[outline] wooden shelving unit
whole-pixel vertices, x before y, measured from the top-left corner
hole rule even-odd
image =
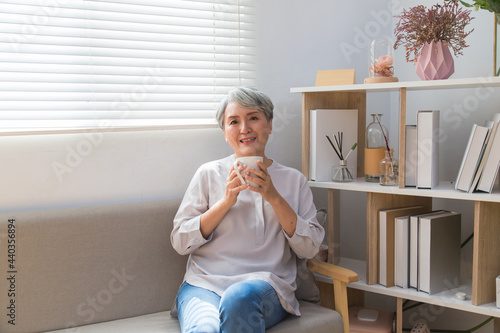
[[[291,93],[302,93],[302,171],[309,180],[309,170],[310,128],[309,113],[311,109],[358,109],[358,176],[363,176],[350,183],[319,182],[309,181],[310,186],[328,189],[330,261],[355,270],[360,276],[360,281],[349,286],[353,288],[396,297],[398,306],[397,313],[401,314],[401,302],[403,298],[496,317],[495,322],[495,332],[500,331],[500,310],[494,306],[496,295],[495,279],[500,273],[500,243],[497,238],[500,233],[500,190],[491,194],[481,193],[465,193],[454,190],[454,186],[449,182],[441,182],[437,188],[427,190],[404,187],[406,104],[407,95],[413,91],[466,88],[500,87],[500,77],[386,83],[292,88]],[[430,295],[411,289],[404,289],[396,287],[388,288],[378,285],[378,210],[421,204],[432,210],[432,198],[440,198],[475,201],[474,218],[474,233],[472,281],[458,289],[465,289],[470,298],[463,304],[456,300],[452,296]],[[400,173],[398,187],[386,187],[364,181],[363,167],[364,135],[366,127],[366,92],[399,92],[399,151]],[[332,245],[338,240],[339,221],[334,220],[334,199],[337,192],[342,190],[367,192],[367,261],[362,263],[339,257],[339,249]],[[402,331],[401,320],[397,321],[397,333]],[[361,264],[365,270],[359,269]]]

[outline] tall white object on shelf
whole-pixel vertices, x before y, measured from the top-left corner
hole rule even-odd
[[[421,110],[417,112],[417,188],[432,188],[438,185],[439,179],[439,122],[440,114],[439,110]]]
[[[417,125],[406,125],[405,129],[406,131],[406,145],[405,168],[405,186],[411,186],[413,187],[417,185]]]
[[[310,133],[310,180],[319,181],[332,181],[331,167],[339,165],[339,159],[326,137],[327,134],[333,142],[334,140],[334,135],[337,136],[339,131],[343,133],[343,154],[345,159],[353,144],[357,142],[358,138],[358,110],[354,109],[320,109],[316,110],[310,110],[310,124],[311,128]],[[357,154],[351,153],[347,161],[347,166],[352,169],[354,179],[356,178],[357,162]]]

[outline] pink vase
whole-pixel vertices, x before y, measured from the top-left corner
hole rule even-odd
[[[424,45],[416,62],[416,74],[423,80],[437,80],[449,78],[454,72],[454,61],[447,43],[442,41],[436,42],[432,41],[431,44],[427,43]]]

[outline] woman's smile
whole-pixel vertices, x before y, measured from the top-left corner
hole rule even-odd
[[[250,138],[246,138],[239,141],[242,142],[244,144],[250,144],[254,142],[255,142],[256,138],[257,137],[252,137]]]

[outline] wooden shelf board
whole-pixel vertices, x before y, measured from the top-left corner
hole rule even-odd
[[[463,285],[457,288],[430,295],[426,293],[418,291],[413,288],[404,289],[399,287],[386,287],[378,284],[366,285],[366,262],[364,261],[346,258],[341,257],[338,266],[344,267],[354,271],[358,274],[359,278],[357,282],[346,284],[350,288],[371,292],[375,293],[434,305],[485,315],[492,316],[500,318],[500,309],[496,307],[495,303],[488,303],[483,305],[477,306],[472,305],[471,300],[471,296],[472,284],[471,280],[464,281]],[[460,301],[453,296],[458,291],[465,292],[467,296],[466,300]],[[328,283],[332,283],[332,279],[321,275],[315,274],[317,280]]]
[[[432,189],[418,189],[414,187],[399,188],[396,186],[382,186],[377,183],[366,182],[361,176],[352,182],[346,183],[309,181],[309,186],[313,188],[320,188],[346,190],[352,191],[369,192],[389,194],[419,196],[437,198],[490,202],[500,202],[500,189],[496,186],[492,193],[467,193],[454,189],[454,183],[450,181],[441,181],[438,186]]]
[[[480,78],[465,78],[441,80],[417,81],[383,83],[363,84],[346,85],[326,86],[320,86],[298,87],[289,89],[291,93],[325,92],[339,91],[348,92],[360,92],[364,91],[369,92],[394,91],[398,91],[402,88],[405,88],[410,91],[415,90],[443,89],[458,88],[477,88],[483,86],[496,86],[500,87],[500,77],[482,77]]]

